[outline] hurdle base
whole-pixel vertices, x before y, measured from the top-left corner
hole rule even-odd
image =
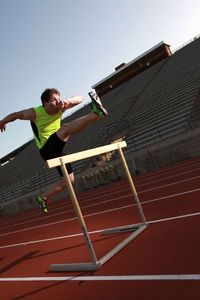
[[[128,231],[134,232],[136,231],[145,225],[147,228],[148,224],[146,223],[144,224],[142,223],[138,224],[134,224],[117,227],[106,229],[101,233],[104,235],[113,234],[117,233],[130,232]]]
[[[122,249],[134,239],[148,227],[148,224],[142,224],[140,225],[131,225],[119,227],[114,228],[106,230],[103,231],[103,234],[108,234],[112,233],[111,234],[119,232],[133,231],[131,234],[115,247],[103,257],[100,259],[95,263],[90,262],[90,263],[60,264],[54,264],[50,265],[50,270],[54,272],[81,271],[95,271],[101,268],[101,266],[105,264],[105,263]]]
[[[54,272],[74,271],[94,271],[99,269],[100,268],[100,264],[98,262],[96,263],[86,263],[64,264],[54,264],[50,265],[50,270]]]
[[[102,258],[99,261],[101,267],[104,264],[111,258],[127,245],[140,234],[147,228],[147,224],[142,224],[141,226],[134,230],[131,234],[115,247],[108,253]],[[113,228],[113,231],[116,229],[117,228]],[[117,233],[117,231],[116,231],[113,233]],[[106,230],[104,231],[108,231],[110,230]]]

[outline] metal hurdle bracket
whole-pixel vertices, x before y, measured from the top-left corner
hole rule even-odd
[[[135,187],[122,150],[122,148],[126,147],[127,145],[125,141],[99,147],[72,154],[48,160],[47,164],[50,169],[57,166],[61,166],[63,174],[69,194],[73,204],[76,214],[77,218],[79,222],[88,247],[91,258],[91,262],[85,263],[58,264],[54,264],[50,265],[51,271],[59,272],[66,271],[90,271],[99,269],[106,262],[123,248],[137,236],[148,227]],[[120,243],[102,258],[98,260],[97,258],[92,244],[90,238],[77,198],[74,190],[67,170],[65,164],[88,158],[94,156],[113,151],[117,150],[119,154],[129,183],[141,218],[141,223],[138,225],[130,225],[108,229],[103,231],[103,234],[110,234],[128,231],[131,231],[131,234]]]

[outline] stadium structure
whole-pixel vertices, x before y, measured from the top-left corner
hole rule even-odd
[[[109,113],[109,117],[102,120],[89,127],[80,133],[70,138],[65,148],[65,155],[123,140],[127,142],[128,146],[125,151],[125,155],[133,175],[142,174],[200,155],[200,143],[199,139],[200,129],[200,36],[193,39],[172,53],[168,44],[161,42],[128,63],[123,63],[116,67],[114,72],[93,86]],[[40,193],[49,185],[58,179],[56,170],[47,168],[46,163],[42,161],[35,146],[35,142],[32,140],[0,159],[0,207],[2,216],[11,214],[37,206],[35,199],[36,194]],[[111,181],[119,180],[124,176],[116,153],[109,153],[104,156],[79,161],[74,163],[74,168],[76,179],[75,188],[77,192],[92,188]],[[89,112],[89,103],[62,121],[69,122]]]

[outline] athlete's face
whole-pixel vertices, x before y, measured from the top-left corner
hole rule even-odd
[[[53,114],[54,114],[58,113],[60,109],[60,104],[59,106],[60,100],[60,95],[55,93],[53,94],[52,95],[49,101],[47,102],[45,102],[45,109],[46,109],[48,113]]]

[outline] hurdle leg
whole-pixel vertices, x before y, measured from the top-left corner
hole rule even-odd
[[[133,225],[129,225],[111,228],[109,229],[105,229],[103,232],[104,235],[114,234],[122,232],[126,232],[130,231],[134,233],[131,236],[134,238],[148,226],[141,204],[134,184],[128,167],[127,163],[122,150],[120,146],[118,144],[118,149],[117,149],[121,159],[122,164],[124,168],[130,187],[135,199],[142,222],[138,224]],[[127,240],[131,240],[130,236]],[[122,246],[123,245],[126,243],[122,242]]]
[[[124,156],[121,148],[126,146],[126,142],[122,142],[95,148],[78,153],[78,158],[76,153],[74,154],[53,159],[48,161],[48,166],[50,167],[61,166],[64,178],[79,222],[89,250],[93,262],[88,263],[74,264],[55,264],[50,267],[52,271],[84,271],[97,270],[112,257],[120,251],[141,233],[146,229],[148,225],[145,218],[134,184],[131,176]],[[104,234],[110,234],[131,231],[131,234],[127,237],[109,252],[103,257],[97,261],[97,259],[90,239],[78,202],[66,168],[64,164],[86,158],[99,154],[108,152],[114,150],[118,150],[122,161],[123,166],[125,170],[129,183],[137,204],[137,207],[143,223],[139,224],[134,224],[118,227],[108,229],[101,232]]]
[[[62,171],[66,184],[71,199],[79,222],[89,250],[92,259],[92,263],[87,263],[67,264],[52,264],[50,267],[52,271],[78,271],[95,270],[99,268],[100,266],[97,260],[94,249],[91,242],[88,232],[79,204],[73,187],[67,170],[65,164],[62,159],[63,158],[60,158]]]
[[[119,146],[118,148],[118,152],[120,156],[122,163],[123,166],[129,183],[131,190],[133,193],[135,200],[137,204],[140,216],[141,216],[142,222],[146,224],[147,223],[146,220],[145,216],[143,212],[142,206],[141,206],[139,198],[134,184],[132,178],[127,164],[122,150]]]

